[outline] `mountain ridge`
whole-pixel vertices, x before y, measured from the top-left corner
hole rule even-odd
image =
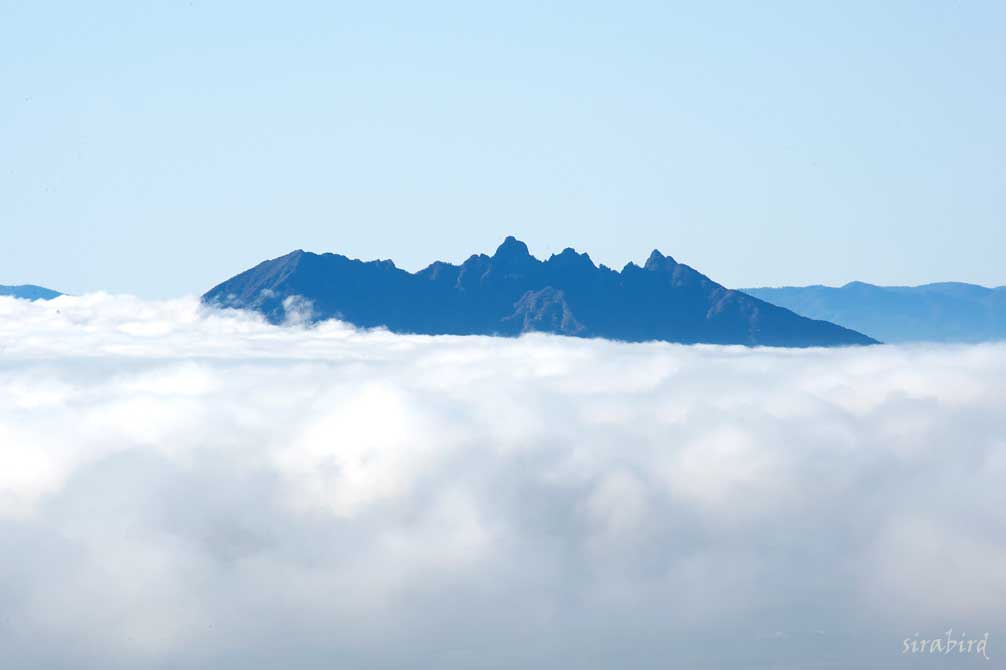
[[[64,294],[41,286],[29,284],[23,285],[0,285],[0,296],[6,296],[30,300],[50,300]]]
[[[725,288],[698,271],[654,249],[642,267],[629,261],[620,272],[593,262],[588,254],[567,248],[543,261],[531,255],[525,243],[509,235],[491,256],[474,253],[458,266],[438,260],[413,274],[399,268],[390,260],[363,261],[332,253],[316,254],[299,249],[259,264],[210,289],[202,298],[209,305],[257,310],[274,324],[285,321],[293,298],[299,308],[309,300],[313,320],[339,318],[360,327],[385,327],[394,332],[433,334],[469,334],[515,336],[528,331],[632,341],[664,340],[673,342],[786,346],[828,346],[876,343],[872,338],[835,324],[805,318],[751,296]]]
[[[866,332],[887,342],[974,342],[1006,340],[1006,287],[987,287],[961,282],[937,282],[915,286],[881,286],[859,281],[852,281],[838,287],[819,285],[748,288],[739,290],[753,296],[784,307],[809,318],[828,320],[859,331]]]

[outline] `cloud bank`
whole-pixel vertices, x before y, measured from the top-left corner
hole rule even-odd
[[[838,662],[846,667],[974,667],[976,658],[901,656],[903,638],[989,634],[993,661],[1006,617],[1006,347],[1000,345],[794,350],[617,343],[532,335],[519,339],[405,336],[359,331],[334,321],[313,327],[272,327],[250,314],[205,310],[194,298],[157,302],[99,294],[36,303],[0,298],[0,642],[9,668],[712,668],[797,667]]]

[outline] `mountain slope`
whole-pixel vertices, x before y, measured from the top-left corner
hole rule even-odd
[[[43,287],[32,285],[26,285],[8,286],[0,285],[0,296],[11,296],[17,298],[32,300],[48,300],[62,295],[61,293]]]
[[[819,286],[739,289],[750,295],[792,310],[806,317],[831,321],[889,342],[935,341],[952,342],[976,342],[1006,339],[1006,287],[990,288],[970,284],[947,282],[911,287],[884,287],[856,281],[840,287]]]
[[[216,286],[202,297],[207,304],[257,310],[277,324],[309,303],[314,319],[338,318],[362,327],[383,327],[402,333],[514,335],[535,331],[633,341],[662,340],[675,342],[787,346],[829,346],[874,343],[871,338],[831,323],[803,318],[792,312],[722,286],[688,266],[655,250],[642,268],[630,262],[621,272],[595,265],[587,255],[567,249],[543,262],[531,256],[525,244],[509,236],[492,256],[474,254],[461,265],[437,262],[414,274],[399,269],[389,260],[365,262],[330,253],[320,255],[299,251],[264,262]]]

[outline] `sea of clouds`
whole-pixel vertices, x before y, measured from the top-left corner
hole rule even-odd
[[[411,336],[359,331],[339,322],[276,328],[249,314],[206,309],[194,298],[160,301],[96,294],[35,303],[0,297],[0,652],[10,668],[619,668],[994,667],[1006,629],[1006,345],[914,346],[808,350],[619,343],[538,335],[512,339]],[[949,630],[975,638],[989,631],[991,659],[901,656],[903,638],[943,636]]]

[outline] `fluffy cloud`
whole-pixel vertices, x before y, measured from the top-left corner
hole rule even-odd
[[[990,633],[993,659],[1006,612],[1006,347],[999,345],[793,350],[618,343],[536,336],[517,339],[405,336],[355,330],[340,323],[277,328],[247,314],[204,310],[195,299],[155,302],[98,294],[36,303],[0,298],[0,643],[6,666],[38,668],[323,668],[785,667],[827,663],[919,664],[927,659],[900,657],[903,637]],[[945,668],[970,659],[930,659]]]

